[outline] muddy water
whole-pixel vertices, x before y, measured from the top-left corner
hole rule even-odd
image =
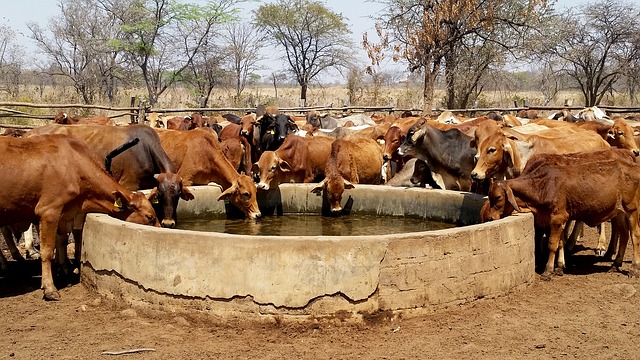
[[[456,227],[452,224],[432,221],[414,217],[400,216],[353,215],[337,217],[325,217],[320,215],[304,214],[286,214],[282,216],[272,216],[264,217],[256,221],[220,218],[178,219],[178,229],[214,232],[219,232],[244,235],[299,236],[319,236],[379,235],[435,230]]]

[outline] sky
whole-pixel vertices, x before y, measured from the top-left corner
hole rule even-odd
[[[32,54],[36,52],[36,47],[28,37],[30,33],[26,24],[30,22],[35,22],[46,28],[49,19],[59,13],[59,0],[0,0],[0,24],[6,24],[18,32],[18,42],[25,47],[28,53]],[[352,31],[352,38],[355,45],[354,54],[362,63],[366,64],[366,54],[361,47],[362,35],[364,31],[373,35],[375,34],[373,17],[383,10],[381,4],[365,0],[358,1],[352,0],[323,0],[329,9],[344,16]],[[274,1],[254,1],[240,5],[242,16],[248,18],[252,10],[266,3],[270,3]],[[557,9],[595,1],[597,0],[557,0]],[[269,59],[270,66],[282,68],[277,59]],[[203,3],[207,0],[191,0],[197,3]]]

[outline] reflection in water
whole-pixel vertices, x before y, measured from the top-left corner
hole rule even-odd
[[[283,216],[267,216],[254,221],[248,220],[228,219],[224,216],[211,218],[181,219],[178,223],[179,229],[249,235],[300,236],[315,236],[319,235],[334,236],[361,235],[377,235],[424,231],[451,228],[456,225],[426,220],[421,218],[405,216],[380,216],[356,214],[338,217],[328,217],[312,214],[287,214]]]

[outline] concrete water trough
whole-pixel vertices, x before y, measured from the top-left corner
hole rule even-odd
[[[415,315],[481,298],[502,295],[531,282],[534,277],[534,247],[532,214],[522,214],[486,224],[477,224],[482,200],[478,195],[460,192],[379,186],[357,185],[355,189],[346,191],[343,202],[348,202],[352,213],[365,213],[383,216],[416,216],[460,225],[452,229],[387,235],[349,236],[255,236],[155,228],[122,222],[106,215],[90,214],[85,222],[82,253],[82,282],[104,296],[122,301],[130,305],[181,313],[199,312],[227,319],[250,319],[304,320],[324,318],[359,320],[377,316]],[[269,201],[281,208],[284,213],[321,213],[322,197],[309,193],[314,184],[285,184]],[[178,212],[179,220],[225,212],[225,204],[215,200],[221,192],[216,186],[191,187],[195,200],[181,203]]]

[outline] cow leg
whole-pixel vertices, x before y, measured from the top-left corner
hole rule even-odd
[[[38,251],[33,247],[34,240],[33,231],[37,231],[37,227],[34,227],[33,224],[30,224],[29,229],[23,233],[23,237],[25,242],[25,249],[26,253],[25,256],[29,259],[39,259],[40,255]]]
[[[566,222],[566,217],[558,214],[554,214],[551,216],[550,227],[549,244],[548,246],[549,254],[545,269],[542,275],[542,280],[550,280],[551,275],[554,271],[554,266],[556,258],[556,254],[558,250],[559,246],[561,246],[563,226]],[[560,264],[563,266],[565,264]]]
[[[598,224],[599,237],[597,245],[595,251],[596,256],[601,257],[605,256],[606,231],[606,225],[605,227],[606,222],[604,222],[599,225]]]
[[[621,214],[611,219],[611,234],[609,244],[607,249],[603,256],[604,260],[611,260],[616,251],[618,244],[620,238],[623,232],[629,233],[629,222],[626,214]]]
[[[73,232],[73,236],[75,244],[74,253],[74,267],[75,265],[74,273],[76,273],[76,269],[79,275],[81,258],[82,236],[82,229],[74,229]]]
[[[60,295],[54,284],[51,262],[56,244],[56,236],[58,225],[57,219],[59,219],[60,215],[55,215],[54,215],[41,218],[40,223],[41,256],[42,272],[42,287],[44,291],[44,298],[47,300],[60,300]],[[48,220],[48,218],[56,219],[54,220]]]
[[[1,229],[2,235],[13,259],[17,261],[24,261],[24,259],[16,245],[15,237],[12,230],[10,226],[3,226]]]
[[[637,209],[629,214],[630,224],[631,229],[633,232],[632,240],[633,246],[633,254],[632,267],[629,273],[631,277],[637,277],[640,270],[640,219],[637,217],[640,215]],[[620,241],[620,246],[619,253],[624,253],[622,246],[622,244],[624,237]],[[622,257],[620,257],[620,265],[622,262]],[[618,258],[617,256],[616,260],[617,262]],[[626,249],[626,243],[625,246]]]
[[[1,272],[6,273],[8,270],[8,262],[1,250],[0,251],[0,268]]]
[[[571,251],[575,245],[578,239],[582,234],[584,227],[584,223],[580,221],[568,221],[564,229],[563,235],[566,240],[566,245],[567,251]],[[568,235],[568,231],[571,227],[570,224],[573,224],[573,228],[570,235]]]

